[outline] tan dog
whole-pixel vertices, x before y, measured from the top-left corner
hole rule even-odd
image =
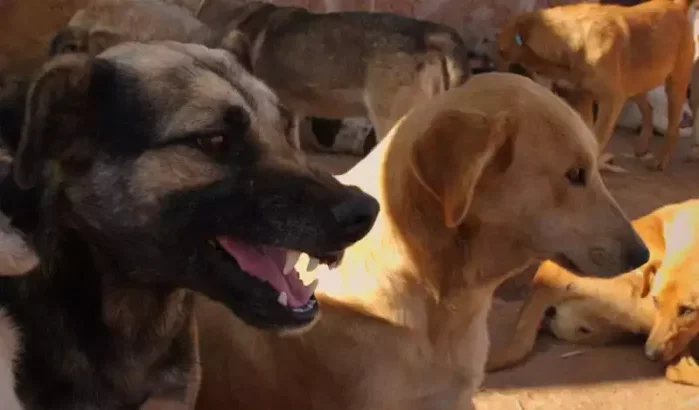
[[[219,42],[211,30],[190,14],[188,10],[176,5],[163,3],[157,0],[91,0],[86,6],[75,13],[65,27],[56,33],[50,42],[50,54],[54,55],[69,52],[86,52],[92,55],[96,55],[110,46],[127,41],[143,41],[166,40],[202,44],[211,46]]]
[[[340,179],[355,182],[379,200],[382,212],[369,235],[347,249],[337,270],[319,269],[322,317],[314,327],[301,336],[284,338],[247,327],[219,305],[202,298],[197,303],[203,377],[197,406],[199,410],[230,408],[253,409],[326,409],[331,404],[336,410],[395,409],[471,409],[471,398],[482,381],[489,343],[486,322],[494,289],[507,278],[517,274],[530,263],[551,257],[581,272],[609,276],[646,263],[648,251],[606,189],[597,168],[597,145],[590,131],[572,109],[552,93],[523,76],[493,73],[475,76],[463,86],[439,95],[405,115],[370,155]]]
[[[415,104],[463,83],[469,75],[467,55],[463,42],[456,31],[446,26],[387,13],[347,12],[316,14],[302,8],[277,6],[267,3],[255,1],[240,7],[231,22],[222,46],[247,59],[253,72],[275,90],[284,104],[299,115],[332,118],[366,116],[373,122],[378,140],[382,139],[394,123]]]
[[[651,169],[666,169],[677,142],[682,111],[694,56],[692,28],[688,18],[688,0],[654,0],[630,7],[611,5],[585,4],[558,7],[520,14],[503,26],[499,39],[500,67],[509,63],[519,63],[530,71],[552,79],[561,85],[586,91],[587,97],[580,100],[576,108],[588,123],[592,124],[592,101],[598,101],[599,113],[594,129],[602,152],[606,148],[621,110],[627,99],[639,96],[665,82],[668,99],[668,127],[663,148],[657,158],[648,152],[650,133],[642,133],[636,143],[635,154],[644,157]]]
[[[618,342],[633,334],[648,334],[653,329],[666,329],[663,325],[676,318],[678,313],[677,304],[682,302],[682,298],[675,295],[668,296],[668,286],[688,292],[691,287],[691,275],[694,271],[692,259],[699,244],[696,237],[688,233],[699,230],[699,200],[695,199],[662,207],[634,221],[633,225],[650,249],[651,257],[645,265],[638,269],[612,279],[581,278],[549,261],[542,264],[535,277],[531,293],[521,311],[517,326],[509,344],[502,349],[491,352],[488,365],[489,371],[510,367],[522,361],[532,350],[540,324],[558,338],[576,343],[599,345]],[[675,381],[699,385],[699,374],[692,364],[691,354],[686,352],[680,359],[670,364],[665,372],[669,379]],[[686,348],[692,338],[684,339],[678,344],[657,343],[660,334],[662,330],[648,340],[647,349],[649,356],[659,356],[669,348]],[[667,306],[667,297],[671,298],[669,313],[657,310],[653,298],[661,306]],[[659,299],[661,294],[666,296],[664,300]],[[667,357],[676,358],[671,352]],[[686,325],[677,327],[686,330]]]

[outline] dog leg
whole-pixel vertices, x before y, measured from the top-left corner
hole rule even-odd
[[[691,161],[699,161],[699,107],[692,107],[693,122],[692,129],[692,145],[690,153],[686,160]]]
[[[595,126],[595,135],[599,143],[600,155],[600,170],[604,170],[614,172],[627,172],[624,168],[612,165],[611,162],[613,155],[609,153],[605,153],[606,148],[612,136],[616,122],[626,100],[620,97],[621,93],[616,93],[605,98],[598,98],[599,109],[598,116]]]
[[[542,319],[547,308],[552,305],[558,302],[555,290],[547,286],[534,286],[531,290],[529,295],[521,309],[514,332],[507,343],[503,348],[496,350],[491,350],[486,366],[486,372],[493,372],[514,366],[520,363],[530,354],[534,347]]]
[[[636,139],[636,142],[634,148],[634,152],[637,157],[641,157],[648,153],[650,141],[653,135],[653,109],[648,100],[646,94],[643,94],[632,97],[631,99],[638,107],[641,114],[642,123],[640,132]]]
[[[672,382],[690,385],[699,386],[699,366],[694,358],[689,352],[685,352],[676,363],[667,366],[665,373],[665,377]]]
[[[669,163],[670,158],[676,147],[678,141],[680,124],[682,120],[683,110],[686,99],[686,91],[690,80],[693,63],[693,53],[688,53],[680,52],[677,56],[677,60],[674,71],[670,75],[666,81],[666,92],[668,103],[668,125],[665,140],[657,159],[651,159],[647,164],[651,170],[665,170]]]
[[[565,93],[566,99],[573,108],[579,113],[582,118],[591,129],[594,129],[594,118],[593,107],[594,99],[593,95],[585,91],[575,91],[567,90]]]

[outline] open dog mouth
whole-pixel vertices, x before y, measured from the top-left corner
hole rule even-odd
[[[209,241],[209,245],[225,258],[233,258],[244,272],[269,286],[277,292],[277,302],[283,307],[295,313],[301,314],[310,312],[316,308],[314,293],[318,283],[317,278],[305,286],[295,266],[303,252],[265,245],[249,245],[227,236],[219,236]],[[339,262],[342,251],[333,253],[320,256],[309,255],[308,271],[312,270],[322,263],[334,268]]]

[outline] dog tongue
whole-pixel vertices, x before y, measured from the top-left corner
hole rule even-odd
[[[303,284],[297,271],[293,269],[285,275],[283,271],[286,262],[287,250],[270,246],[252,247],[228,237],[220,236],[217,239],[222,248],[233,257],[244,271],[253,276],[266,282],[281,294],[286,292],[288,307],[298,308],[307,304],[313,294],[313,290]]]

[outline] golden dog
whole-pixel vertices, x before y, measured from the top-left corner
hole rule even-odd
[[[664,83],[668,97],[668,127],[663,148],[657,157],[649,153],[649,140],[652,133],[641,133],[636,143],[635,154],[643,158],[652,169],[666,169],[677,142],[681,118],[694,58],[694,45],[691,25],[688,18],[688,0],[653,0],[631,7],[613,5],[583,4],[550,8],[521,14],[514,17],[503,26],[498,42],[501,67],[514,63],[521,64],[529,71],[551,79],[562,86],[586,91],[586,98],[580,98],[576,107],[588,124],[592,124],[592,102],[596,100],[600,107],[598,117],[593,125],[602,153],[609,142],[618,117],[626,100],[632,98],[642,107],[644,93]]]
[[[491,352],[488,365],[489,371],[510,367],[523,360],[532,349],[540,323],[557,338],[581,344],[600,345],[622,341],[634,334],[651,334],[645,346],[649,358],[664,358],[669,364],[665,373],[670,380],[699,386],[699,370],[694,361],[690,343],[696,336],[697,320],[691,307],[694,302],[691,294],[696,287],[697,273],[693,260],[699,241],[695,232],[699,231],[699,198],[683,202],[664,206],[634,221],[633,225],[649,247],[651,256],[648,262],[640,268],[611,279],[581,278],[551,262],[543,263],[535,276],[533,289],[522,310],[511,342],[503,349]]]
[[[551,257],[579,272],[609,276],[640,266],[647,261],[649,252],[603,184],[597,165],[597,145],[590,130],[566,103],[529,79],[514,74],[492,73],[475,76],[464,85],[441,94],[403,117],[369,156],[339,179],[356,183],[379,200],[382,210],[370,234],[346,250],[338,269],[313,271],[320,279],[319,292],[323,315],[313,328],[300,335],[285,337],[247,327],[222,306],[200,297],[195,308],[200,332],[202,379],[196,409],[300,409],[375,410],[472,409],[472,397],[482,380],[489,343],[486,321],[495,287],[533,262]]]

